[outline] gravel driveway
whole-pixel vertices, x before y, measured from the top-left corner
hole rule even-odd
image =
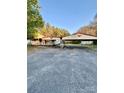
[[[94,51],[86,49],[67,49],[51,48],[47,48],[45,49],[40,49],[36,52],[28,55],[27,58],[27,71],[28,89],[28,93],[97,93],[97,70],[96,55],[97,57],[96,51]]]

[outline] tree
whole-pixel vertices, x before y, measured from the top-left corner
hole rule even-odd
[[[59,27],[55,27],[51,25],[48,23],[46,24],[45,24],[41,31],[41,34],[45,36],[46,37],[51,37],[49,38],[55,37],[59,37],[57,38],[64,37],[70,35],[70,34],[67,30],[58,28]]]
[[[92,21],[87,25],[80,28],[76,33],[84,34],[88,35],[97,36],[97,13],[93,19],[93,21]]]
[[[40,9],[39,5],[38,0],[27,0],[27,38],[29,39],[33,39],[35,37],[36,33],[37,33],[36,28],[43,27],[44,23],[41,15],[40,14]]]

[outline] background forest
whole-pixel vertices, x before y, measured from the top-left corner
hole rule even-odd
[[[40,11],[41,7],[39,5],[39,0],[27,0],[27,39],[34,39],[36,37],[40,35],[43,35],[45,37],[64,37],[70,35],[69,31],[65,29],[56,27],[51,25],[50,23],[45,23],[41,15]],[[85,26],[82,26],[78,31],[74,31],[77,32],[73,34],[85,34],[90,35],[97,36],[97,14],[96,14],[92,22]]]

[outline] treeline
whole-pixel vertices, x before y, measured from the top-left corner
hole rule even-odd
[[[46,37],[63,37],[69,35],[69,32],[67,30],[58,28],[58,27],[51,26],[51,25],[47,23],[46,25],[45,22],[43,20],[41,15],[40,14],[40,8],[39,3],[38,1],[40,0],[27,0],[27,39],[33,39],[39,35],[40,34]]]
[[[89,25],[81,27],[75,34],[84,34],[88,35],[97,36],[97,16],[96,14],[93,20]]]
[[[41,34],[45,37],[52,37],[50,38],[55,37],[60,37],[58,38],[63,37],[70,35],[70,34],[66,29],[62,29],[51,25],[48,23],[46,24],[45,24],[43,28],[41,30]]]

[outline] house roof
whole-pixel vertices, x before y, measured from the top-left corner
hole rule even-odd
[[[75,34],[77,35],[73,35],[61,38],[64,40],[97,40],[97,37],[92,36],[88,35],[80,34]]]

